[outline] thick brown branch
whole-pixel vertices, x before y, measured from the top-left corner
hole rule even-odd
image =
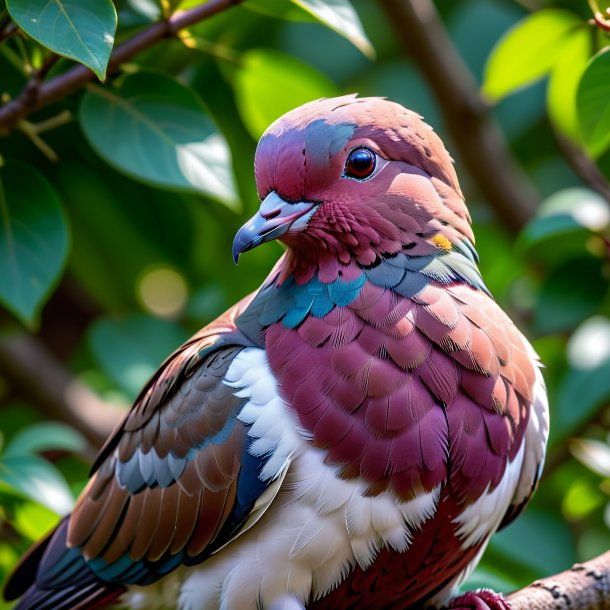
[[[64,97],[94,79],[95,75],[86,67],[79,65],[41,85],[39,78],[32,79],[17,97],[0,108],[0,129],[8,130],[15,126],[22,119],[34,111]],[[242,2],[244,0],[208,0],[208,2],[183,12],[177,13],[168,20],[156,23],[139,32],[116,48],[110,58],[107,71],[110,75],[117,70],[119,66],[160,41],[173,36],[181,30],[206,19]]]
[[[23,333],[10,337],[5,337],[0,340],[0,374],[24,396],[28,398],[43,410],[49,417],[67,423],[80,431],[97,447],[103,443],[125,413],[125,409],[105,402],[84,383],[71,376],[66,370],[42,344],[32,336]]]
[[[569,569],[559,574],[537,581],[525,588],[512,594],[508,598],[514,610],[610,610],[610,551],[584,564],[576,564]]]
[[[460,57],[442,24],[431,0],[379,0],[408,56],[416,63],[434,93],[461,157],[482,193],[507,228],[516,233],[534,215],[537,199],[537,195],[530,181],[515,161],[498,126],[480,95],[474,78]]]

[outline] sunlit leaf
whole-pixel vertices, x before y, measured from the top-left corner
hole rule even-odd
[[[549,115],[555,127],[561,132],[577,142],[581,141],[581,136],[576,104],[577,91],[581,76],[586,68],[591,52],[591,36],[589,31],[585,29],[578,29],[567,38],[559,54],[550,76],[547,91],[547,107]]]
[[[40,308],[58,279],[64,265],[68,251],[68,230],[61,204],[50,184],[36,171],[26,166],[11,162],[0,168],[0,269],[0,301],[24,322],[33,325]]]
[[[610,477],[610,446],[606,443],[593,439],[577,438],[570,441],[570,449],[573,455],[590,470],[606,478]]]
[[[236,205],[236,195],[234,190],[229,149],[223,137],[217,130],[194,92],[171,77],[158,73],[140,72],[127,77],[115,88],[91,87],[83,97],[80,107],[79,117],[82,128],[92,147],[112,166],[131,177],[159,187],[206,194],[232,206]]]
[[[301,7],[318,19],[318,20],[349,40],[366,55],[370,58],[374,58],[375,54],[374,50],[364,31],[358,15],[349,0],[292,0],[293,3]]]
[[[598,487],[598,483],[593,481],[588,478],[578,479],[570,486],[563,499],[562,506],[562,513],[569,519],[573,521],[584,519],[594,511],[602,506],[606,499]]]
[[[72,507],[74,501],[71,491],[60,473],[51,463],[36,455],[20,455],[3,456],[0,462],[0,488],[4,485],[22,495],[45,506],[59,515],[67,514]]]
[[[91,350],[103,370],[123,390],[133,399],[164,360],[188,338],[187,333],[179,326],[170,322],[147,316],[134,316],[118,320],[97,319],[88,330],[88,342]]]
[[[488,98],[496,100],[546,75],[557,61],[564,44],[571,34],[584,25],[580,18],[571,12],[559,9],[544,9],[533,13],[514,26],[498,43],[492,52],[485,69],[483,91]]]
[[[58,522],[58,517],[57,513],[38,503],[22,501],[16,510],[15,517],[11,522],[12,526],[20,533],[24,536],[33,541],[38,540],[55,526]]]
[[[7,444],[4,450],[3,456],[37,453],[50,450],[61,450],[76,453],[83,452],[87,445],[85,438],[75,429],[57,422],[46,422],[32,425],[18,432]]]
[[[153,22],[159,20],[162,14],[160,2],[156,0],[125,0],[123,11],[127,10],[137,14],[142,18],[144,22]],[[122,18],[120,22],[122,27],[126,27]]]
[[[253,49],[243,54],[241,64],[235,75],[234,83],[238,108],[243,122],[256,140],[271,123],[285,113],[306,102],[325,97],[332,97],[338,94],[337,88],[330,79],[310,66],[289,55],[277,51],[265,49]]]
[[[519,236],[517,244],[520,250],[535,252],[537,258],[548,262],[555,266],[559,263],[585,254],[584,244],[591,234],[605,231],[610,225],[610,209],[604,198],[594,191],[579,186],[558,191],[541,203],[536,212],[536,216],[528,223]]]
[[[7,0],[7,7],[13,19],[23,30],[38,42],[58,54],[75,60],[90,68],[101,81],[105,79],[108,61],[113,46],[117,23],[116,11],[111,0],[88,0],[84,2],[76,0]]]
[[[600,155],[610,144],[610,48],[606,48],[595,56],[588,65],[579,83],[577,95],[577,110],[583,139],[590,153],[595,156]]]

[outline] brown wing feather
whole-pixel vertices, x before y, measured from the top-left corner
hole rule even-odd
[[[143,558],[152,562],[159,560],[171,549],[188,547],[188,554],[200,554],[214,539],[221,529],[232,507],[240,468],[238,456],[243,451],[246,431],[241,421],[233,420],[242,402],[222,380],[234,356],[242,347],[225,347],[211,354],[183,383],[179,392],[168,398],[142,426],[128,431],[124,428],[115,451],[106,459],[79,500],[71,516],[67,544],[81,548],[86,559],[102,558],[111,564],[126,552],[133,561]],[[208,443],[199,449],[169,485],[146,485],[139,489],[129,489],[132,479],[125,475],[127,485],[121,484],[121,468],[132,460],[141,457],[136,480],[144,470],[156,467],[149,451],[156,452],[157,443],[161,448],[158,460],[171,460],[171,456],[184,457],[196,447],[188,430],[193,427],[195,437],[205,439],[218,435],[225,425],[232,431],[220,444]],[[213,396],[214,414],[208,414],[208,398]],[[132,443],[134,435],[140,439],[139,443]]]
[[[81,495],[70,518],[67,546],[79,547],[87,560],[101,558],[110,565],[127,553],[132,562],[142,559],[153,562],[185,549],[188,556],[200,555],[217,538],[234,506],[240,462],[246,439],[246,428],[236,417],[244,399],[234,397],[234,390],[222,382],[235,355],[251,342],[236,330],[235,319],[252,298],[248,297],[200,332],[168,358],[141,393],[132,409],[101,451],[95,464],[92,479]]]

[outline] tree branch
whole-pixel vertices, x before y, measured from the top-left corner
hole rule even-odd
[[[535,582],[528,586],[510,595],[507,599],[511,602],[513,610],[610,610],[610,551],[583,564],[576,564],[569,569],[561,573]]]
[[[17,97],[0,108],[0,129],[9,130],[25,117],[36,110],[64,97],[73,91],[83,86],[95,78],[93,72],[81,65],[77,65],[46,83],[37,75],[32,78]],[[168,20],[157,22],[136,34],[121,44],[112,52],[107,69],[108,74],[112,74],[124,63],[160,41],[174,36],[181,30],[209,18],[242,2],[244,0],[209,0],[203,4],[186,11],[176,13]]]
[[[460,156],[485,197],[505,226],[516,234],[533,215],[538,198],[533,185],[514,159],[498,126],[480,95],[474,78],[457,52],[441,22],[431,0],[378,0],[405,51],[418,67],[435,95]]]
[[[583,149],[579,147],[567,138],[556,132],[556,139],[564,156],[576,174],[589,186],[600,194],[610,203],[610,185],[603,173]]]
[[[97,447],[101,446],[127,411],[123,408],[105,402],[83,382],[71,376],[41,342],[26,333],[0,338],[0,374],[4,377],[25,396],[34,402],[51,418],[67,423],[80,431]]]

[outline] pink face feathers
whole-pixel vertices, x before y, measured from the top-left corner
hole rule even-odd
[[[361,264],[370,264],[379,256],[398,253],[406,246],[414,254],[430,254],[465,239],[473,241],[469,217],[450,157],[437,135],[418,115],[397,104],[378,98],[345,97],[319,100],[291,111],[272,124],[261,139],[256,153],[255,168],[258,191],[262,199],[273,193],[289,204],[309,202],[316,210],[303,222],[289,228],[278,237],[301,259],[316,263],[320,256],[332,256],[344,262],[354,260]],[[257,244],[269,240],[260,232],[250,240]]]

